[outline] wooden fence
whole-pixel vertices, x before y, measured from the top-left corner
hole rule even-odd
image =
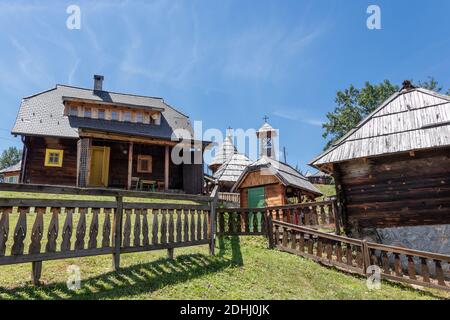
[[[369,266],[379,266],[382,278],[418,285],[442,289],[450,291],[450,256],[392,246],[383,245],[323,232],[310,228],[281,221],[274,220],[270,222],[273,231],[269,235],[269,245],[283,251],[299,255],[330,266],[334,266],[342,270],[366,275]]]
[[[341,225],[335,201],[324,201],[263,208],[223,208],[217,209],[217,234],[224,235],[267,235],[268,223],[270,219],[281,221],[301,226],[307,226],[314,228],[328,229],[339,234]]]
[[[218,195],[218,199],[226,202],[230,202],[240,204],[240,194],[238,193],[223,192],[219,192]]]
[[[112,190],[24,185],[11,185],[1,184],[0,191],[20,191],[34,194],[33,199],[25,198],[0,198],[0,265],[32,262],[32,283],[38,283],[41,273],[42,261],[109,254],[113,254],[113,265],[116,270],[120,267],[120,254],[125,253],[167,249],[169,257],[173,257],[174,248],[206,244],[210,244],[210,252],[214,254],[214,220],[216,195],[217,189],[212,197]],[[68,195],[106,197],[103,201],[95,200],[68,200],[48,199],[49,195]],[[179,200],[190,203],[151,203],[148,199]]]
[[[274,220],[282,221],[301,226],[307,226],[314,228],[329,229],[339,234],[342,225],[342,221],[337,209],[337,205],[335,200],[327,200],[329,201],[313,202],[309,202],[289,205],[270,207],[266,208],[268,212]]]

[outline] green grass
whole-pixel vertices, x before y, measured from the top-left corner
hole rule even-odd
[[[68,200],[74,200],[97,201],[115,201],[115,197],[99,196],[84,196],[65,194],[34,193],[22,192],[18,192],[0,191],[0,198],[9,198],[32,199],[37,199]],[[160,199],[150,198],[140,198],[124,197],[124,202],[154,203],[161,203],[184,204],[197,204],[196,202],[187,200]]]
[[[335,196],[336,194],[335,186],[333,183],[333,185],[315,184],[315,185],[322,193],[325,197]],[[323,197],[319,198],[322,199],[323,199]]]
[[[383,281],[381,290],[367,290],[364,278],[345,274],[330,268],[323,267],[309,260],[290,254],[266,249],[266,240],[261,237],[232,237],[218,242],[217,254],[213,257],[208,255],[207,246],[175,249],[175,260],[166,260],[164,251],[122,255],[121,272],[111,271],[111,256],[103,256],[44,262],[42,279],[46,284],[36,288],[29,283],[31,264],[4,266],[0,267],[0,299],[200,299],[424,299],[449,298],[449,296],[437,291],[424,292]],[[77,291],[71,291],[66,288],[67,267],[73,263],[80,267],[82,280],[81,289]]]

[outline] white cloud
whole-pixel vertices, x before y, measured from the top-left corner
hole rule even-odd
[[[321,127],[324,122],[323,120],[313,118],[309,117],[303,115],[303,112],[298,109],[297,110],[293,109],[281,109],[273,112],[271,113],[274,115],[278,117],[292,121],[298,121],[309,125]]]

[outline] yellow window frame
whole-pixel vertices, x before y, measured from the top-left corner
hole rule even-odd
[[[45,166],[48,167],[62,167],[63,161],[63,156],[64,152],[63,150],[53,149],[46,149],[45,160]],[[56,163],[50,162],[50,158],[52,154],[58,154],[58,162]]]

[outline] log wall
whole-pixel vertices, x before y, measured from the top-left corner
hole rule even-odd
[[[73,139],[45,138],[39,137],[26,137],[25,142],[28,149],[27,154],[27,158],[25,161],[24,179],[22,180],[26,183],[37,184],[44,184],[63,185],[76,186],[77,167],[77,140]],[[57,149],[64,150],[62,167],[45,167],[45,157],[46,149]]]
[[[376,228],[422,225],[450,224],[450,148],[432,151],[426,151],[362,160],[355,160],[335,165],[334,174],[339,192],[340,201],[344,201],[344,214],[347,227],[351,229],[360,228]]]

